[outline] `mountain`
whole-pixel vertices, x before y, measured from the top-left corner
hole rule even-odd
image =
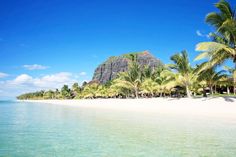
[[[137,61],[140,65],[141,67],[148,66],[153,69],[161,65],[162,65],[161,61],[153,56],[150,52],[146,51],[142,51],[144,52],[134,53],[130,53],[119,56],[115,56],[111,57],[107,60],[98,66],[95,71],[93,76],[93,80],[91,81],[95,81],[103,84],[115,78],[117,78],[116,77],[118,73],[127,71],[129,64],[133,59],[137,57]]]

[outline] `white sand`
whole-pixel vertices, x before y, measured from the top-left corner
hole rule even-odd
[[[191,99],[185,98],[179,99],[163,98],[141,99],[105,99],[83,100],[24,100],[28,102],[39,103],[55,104],[73,107],[81,107],[86,108],[116,110],[122,111],[139,112],[155,113],[172,114],[191,115],[196,116],[203,116],[232,118],[236,120],[236,98],[225,98],[220,97],[216,98],[205,98]]]

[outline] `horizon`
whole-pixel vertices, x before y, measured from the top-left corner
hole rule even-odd
[[[22,0],[24,1],[11,0],[6,2],[0,2],[1,13],[0,40],[0,55],[1,59],[0,74],[0,100],[7,99],[13,99],[18,95],[26,92],[30,92],[43,89],[51,89],[60,88],[64,84],[70,85],[75,82],[80,83],[91,80],[95,68],[111,56],[117,56],[131,52],[139,52],[147,50],[153,55],[166,64],[170,63],[170,56],[187,49],[192,66],[196,64],[193,60],[199,53],[194,50],[197,43],[210,40],[208,34],[215,30],[204,22],[207,13],[217,11],[213,4],[219,0],[195,1],[182,0],[178,1],[170,0],[159,2],[153,0],[145,1],[141,0],[137,2],[133,0],[127,1],[112,2],[107,0],[87,2],[85,1],[70,1],[70,4],[64,0],[57,1],[57,0],[48,1],[44,0],[38,1]],[[228,0],[233,5],[234,0]]]

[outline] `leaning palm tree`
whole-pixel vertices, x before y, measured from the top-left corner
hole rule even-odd
[[[208,59],[208,62],[202,66],[202,69],[205,69],[220,65],[226,60],[230,59],[231,60],[235,63],[235,70],[236,68],[236,13],[235,15],[236,10],[233,9],[228,2],[224,0],[220,0],[219,2],[215,4],[215,7],[219,9],[219,13],[215,12],[209,13],[206,17],[206,22],[213,26],[216,30],[216,32],[211,34],[213,41],[209,42],[204,42],[200,43],[196,46],[196,50],[198,51],[202,51],[202,53],[198,56],[197,56],[195,60]],[[234,79],[234,85],[236,82],[236,76]]]
[[[176,55],[171,56],[171,60],[175,63],[169,65],[170,68],[176,70],[176,82],[181,86],[185,87],[186,91],[187,97],[191,97],[191,93],[190,88],[192,83],[195,76],[193,72],[193,69],[190,64],[188,56],[187,51],[186,52],[185,50],[180,53],[174,54]]]
[[[230,5],[226,0],[220,0],[219,2],[215,4],[215,6],[219,11],[219,13],[215,12],[213,12],[209,13],[206,17],[206,22],[216,28],[217,34],[223,37],[223,39],[227,39],[228,42],[229,40],[229,44],[234,44],[231,46],[235,46],[236,38],[236,16],[235,12],[236,10],[232,7]]]
[[[132,91],[136,98],[138,98],[139,94],[140,87],[142,78],[141,68],[140,67],[136,61],[131,62],[131,63],[127,72],[123,72],[118,75],[118,78],[113,82],[117,85],[116,86],[129,90],[131,90]]]

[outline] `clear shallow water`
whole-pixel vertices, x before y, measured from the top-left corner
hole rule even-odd
[[[76,108],[66,106],[26,103],[0,102],[0,157],[87,157],[174,157],[224,157],[236,157],[236,121],[232,120],[209,118],[204,117],[200,118],[193,118],[177,116],[155,115],[136,113],[88,109]]]

